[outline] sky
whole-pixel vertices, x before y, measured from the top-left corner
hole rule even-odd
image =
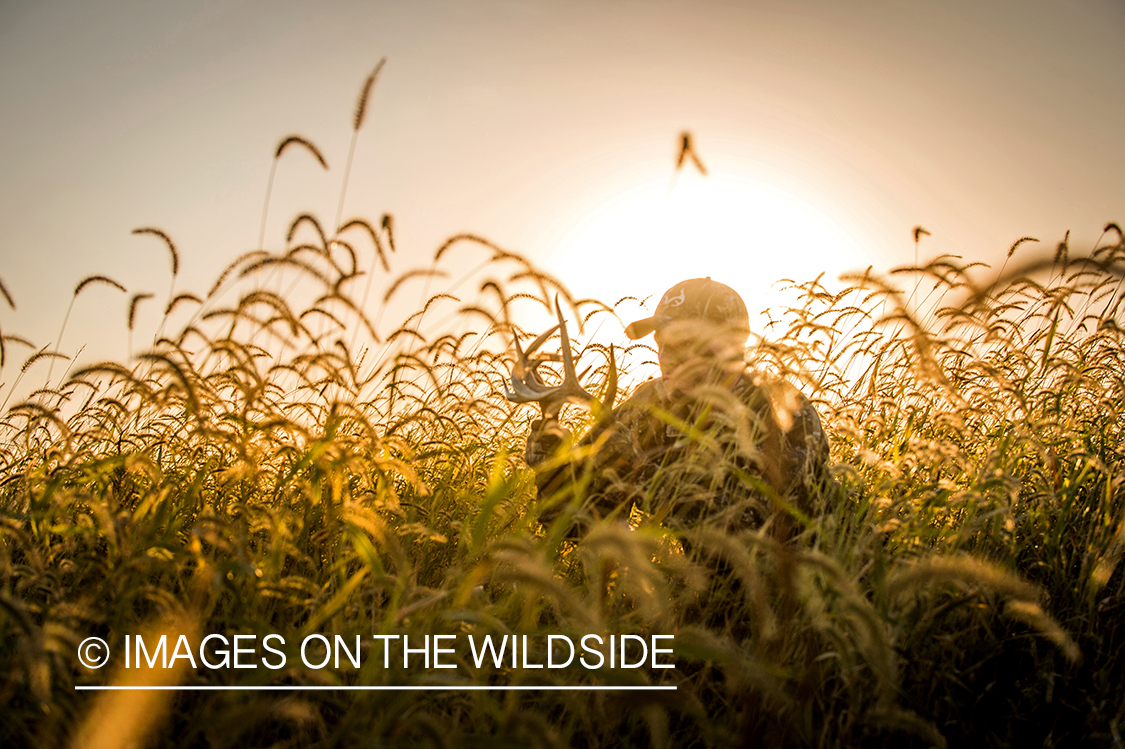
[[[168,254],[155,238],[130,234],[135,227],[156,226],[174,238],[182,260],[176,288],[204,292],[226,264],[257,245],[267,180],[276,145],[290,133],[309,138],[326,155],[328,172],[297,150],[278,162],[264,246],[279,249],[291,218],[308,210],[330,224],[337,213],[357,96],[374,64],[386,57],[359,134],[343,208],[343,217],[395,215],[397,272],[427,265],[445,237],[468,231],[532,258],[579,293],[612,302],[625,295],[656,296],[681,278],[710,275],[742,291],[752,312],[767,306],[771,284],[783,276],[802,280],[872,266],[878,271],[914,261],[913,227],[923,225],[922,259],[944,253],[998,264],[1015,239],[1034,235],[1050,250],[1070,230],[1072,254],[1092,249],[1106,222],[1125,220],[1125,44],[1125,3],[970,0],[939,2],[620,2],[483,0],[479,2],[202,2],[1,0],[0,22],[0,276],[18,308],[0,307],[0,328],[43,345],[54,342],[77,282],[98,273],[165,300],[170,283]],[[77,301],[62,347],[89,360],[125,352],[127,297],[107,287],[87,290]],[[674,169],[680,133],[687,130],[709,175]],[[15,376],[11,360],[0,380]]]

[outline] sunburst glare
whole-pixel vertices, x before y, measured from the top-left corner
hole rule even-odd
[[[581,293],[611,301],[626,296],[657,296],[670,285],[685,278],[711,276],[739,290],[753,315],[771,305],[771,290],[781,278],[806,278],[823,272],[826,279],[834,279],[840,272],[866,266],[865,253],[841,228],[816,207],[787,192],[751,178],[723,172],[704,177],[686,172],[674,183],[656,180],[643,183],[604,202],[562,239],[551,260],[552,270]]]

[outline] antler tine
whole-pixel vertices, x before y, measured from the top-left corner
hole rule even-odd
[[[518,334],[513,331],[513,341],[517,356],[512,368],[511,375],[514,380],[517,376],[522,377],[529,367],[527,357],[519,342]]]
[[[510,391],[505,382],[503,386],[506,398],[511,402],[520,404],[525,403],[538,402],[542,403],[550,398],[549,397],[555,388],[540,390],[515,377],[511,377],[512,387]]]
[[[558,296],[555,296],[555,305],[559,326],[561,350],[563,361],[564,378],[563,382],[559,387],[559,394],[569,397],[576,397],[591,401],[596,400],[581,385],[575,372],[574,359]]]
[[[534,353],[558,328],[557,324],[536,338],[525,351],[521,346],[517,335],[512,336],[517,355],[517,359],[513,367],[512,376],[522,378],[528,373],[535,375],[535,369],[541,360],[531,361],[528,357]]]
[[[556,324],[536,338],[530,345],[526,351],[526,355],[530,356],[553,334],[558,330],[559,326]],[[518,349],[518,340],[517,342],[517,351]]]
[[[536,338],[525,351],[520,344],[518,335],[512,336],[517,356],[516,361],[513,365],[510,378],[513,388],[508,390],[507,383],[503,384],[505,394],[509,401],[517,403],[540,402],[550,398],[557,388],[546,386],[537,374],[536,369],[541,360],[532,361],[528,357],[532,354],[554,333],[558,326],[556,325]]]
[[[517,378],[522,379],[528,371],[532,368],[530,363],[527,358],[527,355],[520,345],[518,335],[513,332],[513,341],[517,356],[515,362],[512,367],[511,376],[513,381]]]
[[[542,402],[549,400],[551,395],[556,391],[558,387],[550,387],[545,385],[538,376],[533,366],[523,371],[519,371],[520,367],[514,367],[510,377],[512,389],[508,389],[507,383],[503,383],[503,389],[508,400],[515,403]]]
[[[596,424],[608,418],[612,412],[617,393],[618,379],[615,357],[615,349],[611,343],[608,352],[605,392],[602,400],[590,399],[592,411]]]
[[[606,391],[602,407],[607,411],[612,411],[617,392],[618,380],[617,370],[615,360],[615,352],[613,344],[610,344],[609,350]]]

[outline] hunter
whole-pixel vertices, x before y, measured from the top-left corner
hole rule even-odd
[[[558,421],[558,400],[549,408],[541,397],[545,417],[533,422],[524,457],[536,469],[541,523],[548,527],[564,512],[571,516],[568,534],[573,539],[592,523],[605,518],[637,522],[639,517],[675,529],[704,523],[730,532],[759,527],[773,517],[774,533],[791,536],[793,515],[809,514],[813,491],[826,477],[828,445],[818,414],[808,399],[789,383],[753,372],[745,363],[745,346],[750,330],[746,304],[732,288],[705,277],[679,282],[664,294],[651,317],[634,322],[624,332],[634,340],[654,334],[662,376],[643,383],[619,407],[596,416],[593,428],[577,444]],[[560,311],[565,361],[573,377],[573,364]]]

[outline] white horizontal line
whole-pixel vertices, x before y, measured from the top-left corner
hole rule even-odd
[[[677,691],[677,686],[606,686],[602,685],[580,686],[381,686],[273,686],[269,685],[257,686],[80,686],[75,686],[75,691]]]

